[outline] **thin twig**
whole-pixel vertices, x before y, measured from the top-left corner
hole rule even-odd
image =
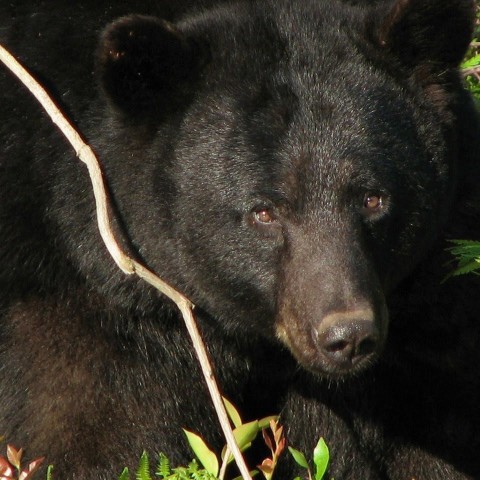
[[[225,453],[218,476],[219,480],[224,480],[224,479],[228,465],[230,456],[231,456],[231,452],[229,446],[227,445],[225,449]]]
[[[175,302],[181,313],[191,338],[217,414],[229,448],[232,452],[243,479],[252,480],[242,455],[236,443],[205,346],[193,316],[194,305],[189,299],[169,285],[148,269],[124,253],[115,238],[109,218],[107,195],[100,165],[91,148],[84,142],[79,134],[66,119],[43,88],[37,82],[1,44],[0,46],[0,59],[18,78],[36,98],[73,147],[79,159],[87,165],[94,193],[96,204],[98,227],[103,240],[110,254],[121,270],[127,274],[135,274]]]
[[[470,75],[475,77],[478,80],[480,80],[480,65],[472,67],[463,69],[462,68],[461,72],[464,77],[470,76]]]

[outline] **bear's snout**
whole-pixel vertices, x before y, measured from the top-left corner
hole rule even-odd
[[[376,308],[364,307],[366,303],[362,302],[362,307],[354,307],[340,310],[336,309],[325,314],[316,322],[310,321],[304,316],[300,316],[287,306],[283,306],[276,325],[276,334],[278,339],[288,347],[296,359],[306,368],[317,373],[331,377],[344,376],[363,370],[374,362],[382,352],[387,334],[388,316],[386,305],[380,305]]]
[[[312,332],[319,351],[329,366],[328,370],[341,371],[347,371],[363,363],[375,355],[381,348],[382,341],[380,332],[375,322],[374,312],[370,309],[358,309],[353,311],[331,313],[325,317]]]
[[[388,313],[383,279],[379,276],[373,257],[364,246],[360,232],[355,230],[355,224],[347,218],[330,225],[332,219],[326,218],[319,231],[317,226],[309,224],[300,229],[291,229],[288,253],[283,261],[275,324],[275,332],[278,339],[287,346],[298,362],[307,369],[321,375],[336,377],[356,374],[373,364],[382,352],[388,333]]]

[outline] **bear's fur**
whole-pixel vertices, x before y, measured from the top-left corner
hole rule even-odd
[[[330,446],[332,457],[328,476],[340,480],[460,480],[480,478],[480,415],[478,411],[480,342],[478,277],[468,276],[442,282],[450,270],[447,239],[480,237],[480,153],[478,117],[456,70],[469,44],[473,22],[472,0],[384,0],[374,1],[304,0],[176,1],[48,2],[27,0],[0,5],[0,39],[50,91],[100,157],[111,194],[116,231],[125,249],[191,298],[224,394],[238,406],[247,420],[280,411],[292,445],[309,453],[321,435]],[[134,466],[142,450],[165,452],[175,465],[192,457],[180,428],[195,430],[217,451],[224,442],[182,320],[173,304],[139,279],[124,275],[111,260],[97,232],[93,195],[85,168],[24,87],[1,67],[0,128],[0,431],[10,443],[25,447],[32,456],[45,455],[60,479],[115,478],[125,465]],[[293,478],[296,468],[286,459],[277,474],[280,480]]]

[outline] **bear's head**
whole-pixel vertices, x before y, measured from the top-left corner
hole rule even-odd
[[[103,136],[96,140],[120,216],[138,255],[164,278],[182,290],[226,332],[251,338],[262,337],[287,346],[303,367],[332,377],[361,370],[376,358],[384,345],[388,328],[387,294],[413,269],[438,236],[451,210],[457,159],[455,101],[460,85],[456,69],[467,47],[472,29],[473,3],[469,0],[400,0],[361,6],[338,1],[298,0],[261,0],[227,4],[172,24],[153,17],[131,16],[120,18],[104,30],[97,53],[98,74],[105,101],[103,109]],[[139,309],[148,307],[138,294]]]

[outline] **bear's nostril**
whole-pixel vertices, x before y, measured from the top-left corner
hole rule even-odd
[[[345,351],[346,349],[351,348],[352,348],[352,344],[346,341],[342,340],[340,341],[333,341],[335,342],[325,344],[324,349],[332,353]]]
[[[357,355],[368,355],[375,352],[378,343],[376,338],[366,337],[359,342],[357,346]]]

